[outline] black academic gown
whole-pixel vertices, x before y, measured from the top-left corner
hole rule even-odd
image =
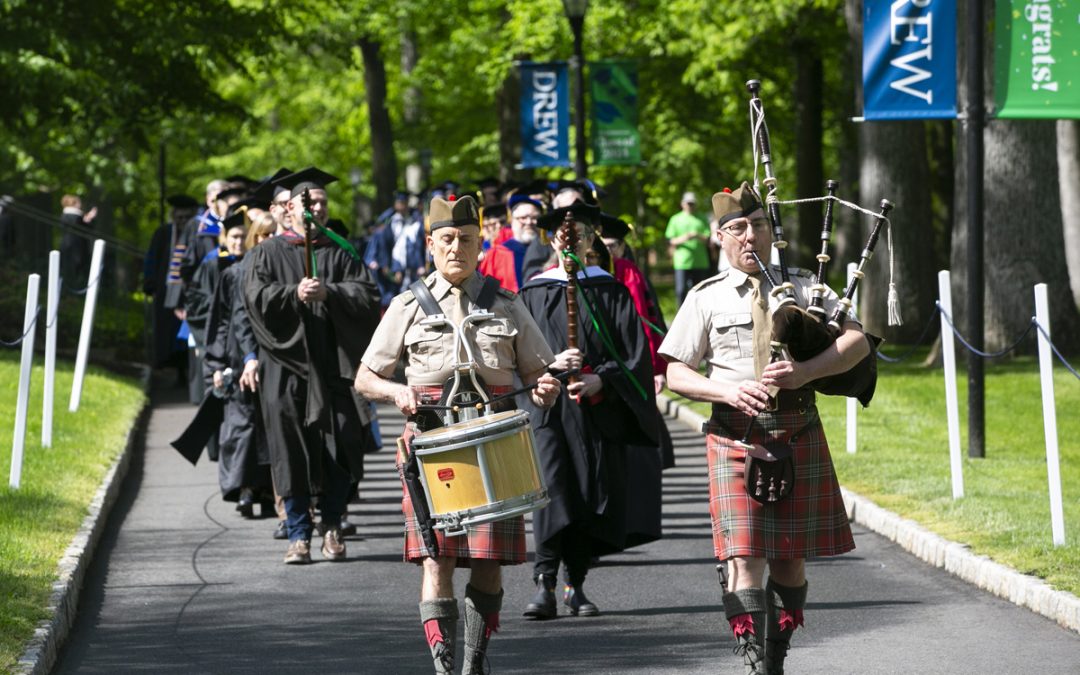
[[[60,245],[62,275],[68,288],[74,289],[87,287],[91,252],[91,241],[68,229],[74,227],[86,228],[91,226],[84,223],[81,215],[71,212],[61,214],[60,219],[64,229]]]
[[[159,368],[168,364],[173,360],[175,355],[186,350],[186,345],[176,338],[180,324],[173,311],[165,306],[166,288],[168,284],[169,265],[175,243],[174,238],[175,226],[170,223],[157,228],[152,236],[144,262],[144,272],[143,291],[152,298],[152,333],[153,337],[151,359],[154,367]]]
[[[290,232],[263,242],[250,252],[244,287],[244,303],[260,349],[260,396],[271,454],[273,478],[279,494],[286,497],[319,494],[323,483],[324,461],[327,457],[356,481],[363,477],[363,454],[377,450],[370,432],[369,409],[353,394],[352,383],[361,358],[380,318],[380,296],[365,266],[330,241],[318,237],[313,248],[317,275],[328,289],[327,301],[305,304],[297,297],[297,287],[304,275],[304,241]]]
[[[212,249],[209,253],[205,254],[184,294],[184,301],[187,323],[196,344],[196,351],[189,354],[189,395],[193,403],[201,402],[203,395],[212,384],[206,376],[203,362],[207,343],[207,329],[216,288],[223,272],[235,262],[236,258],[224,252]]]
[[[246,261],[242,260],[227,268],[221,275],[211,307],[207,331],[207,349],[204,361],[204,371],[212,381],[214,371],[232,368],[234,375],[224,405],[224,419],[218,434],[219,457],[218,462],[219,483],[223,498],[227,501],[237,501],[243,487],[254,489],[256,496],[272,494],[269,453],[257,393],[241,390],[238,381],[244,367],[245,355],[256,353],[257,349],[244,306],[241,292]]]
[[[603,379],[602,401],[576,403],[564,390],[553,408],[546,410],[538,408],[526,397],[520,402],[529,411],[537,445],[537,449],[551,503],[533,515],[533,529],[538,541],[546,541],[574,522],[585,524],[592,538],[592,554],[601,555],[658,538],[659,532],[642,535],[642,527],[629,519],[640,506],[651,515],[659,513],[660,461],[643,461],[634,453],[628,453],[628,446],[657,446],[657,421],[650,351],[628,289],[611,277],[597,275],[581,281],[578,296],[578,345],[589,368]],[[566,283],[538,278],[525,283],[520,294],[555,354],[567,349]],[[621,368],[594,327],[584,297],[592,303],[609,332],[613,346],[632,376]],[[652,490],[630,492],[630,486],[637,484],[656,484]],[[641,500],[643,496],[651,502],[628,510],[628,499]],[[643,473],[640,479],[631,479],[630,471]],[[640,384],[640,390],[632,384],[631,376]]]

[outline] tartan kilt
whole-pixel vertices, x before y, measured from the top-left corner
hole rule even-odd
[[[798,436],[794,448],[795,485],[790,495],[779,502],[766,506],[751,498],[745,491],[744,475],[745,451],[736,444],[750,418],[739,412],[717,412],[712,420],[721,424],[709,426],[707,440],[711,516],[715,556],[722,561],[736,556],[774,559],[805,559],[810,557],[838,555],[853,550],[855,546],[824,432],[815,407],[811,406],[804,414],[794,410],[759,415],[749,442],[763,443],[775,437],[786,442],[793,433],[805,428]]]
[[[505,565],[520,564],[526,562],[526,545],[524,516],[517,516],[509,519],[482,524],[468,529],[466,535],[446,536],[441,530],[435,530],[440,556],[457,558],[456,567],[470,567],[470,559],[496,560]],[[402,509],[405,521],[404,561],[418,563],[430,555],[420,534],[409,493],[402,477]],[[401,438],[408,443],[416,433],[415,424],[407,423]],[[435,388],[427,387],[414,387],[421,395],[422,400],[429,399]],[[402,468],[404,458],[399,450],[396,459],[399,477],[403,475]],[[496,396],[509,387],[488,387],[491,393]]]

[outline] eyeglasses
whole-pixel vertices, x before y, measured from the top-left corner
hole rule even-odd
[[[741,219],[729,225],[719,228],[720,230],[740,239],[746,236],[748,229],[752,226],[755,236],[761,235],[769,230],[770,224],[768,220],[764,218],[759,218],[752,221]]]

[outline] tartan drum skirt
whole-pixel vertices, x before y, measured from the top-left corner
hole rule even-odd
[[[750,438],[750,443],[764,443],[773,439],[786,442],[795,434],[794,453],[795,486],[791,494],[779,502],[765,506],[746,494],[744,479],[745,451],[737,444],[750,418],[739,412],[717,412],[708,427],[707,442],[711,516],[715,556],[721,560],[737,557],[755,557],[771,559],[803,559],[811,557],[837,555],[853,550],[855,546],[824,432],[813,406],[801,413],[794,410],[764,414],[758,417]]]
[[[495,560],[504,565],[519,564],[526,562],[526,545],[524,516],[517,516],[512,518],[470,527],[465,535],[447,536],[439,529],[436,533],[440,556],[457,558],[456,567],[470,567],[469,559]],[[408,491],[402,481],[402,509],[405,519],[404,561],[418,563],[430,555],[419,530]],[[437,401],[442,391],[441,387],[414,387],[423,403],[431,403]],[[407,444],[418,431],[413,423],[407,423],[402,438]],[[491,395],[498,395],[511,388],[490,386],[488,390]],[[399,452],[395,459],[400,477],[402,474],[403,458]]]

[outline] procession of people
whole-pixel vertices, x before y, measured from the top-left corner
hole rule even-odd
[[[748,673],[781,673],[792,634],[804,621],[807,557],[845,553],[854,547],[810,382],[849,369],[868,353],[859,323],[850,315],[833,347],[803,362],[774,347],[772,362],[763,358],[779,293],[768,293],[771,234],[759,194],[748,185],[716,193],[711,203],[726,269],[706,280],[680,274],[681,307],[667,328],[656,293],[627,240],[633,225],[602,210],[603,191],[590,181],[537,181],[523,185],[480,180],[474,193],[447,182],[420,199],[402,192],[362,248],[332,225],[326,187],[337,178],[313,166],[296,172],[283,168],[259,181],[237,176],[208,183],[204,207],[184,194],[169,198],[174,217],[155,234],[146,264],[146,290],[154,296],[155,366],[189,369],[184,384],[200,410],[175,446],[194,463],[204,451],[218,464],[221,493],[244,518],[276,516],[286,565],[311,564],[313,537],[321,535],[320,558],[333,562],[347,559],[346,539],[365,525],[346,521],[347,503],[362,490],[365,464],[382,447],[375,404],[390,404],[408,418],[394,458],[402,484],[403,560],[422,568],[418,615],[435,673],[487,673],[491,640],[504,607],[501,566],[526,563],[525,514],[531,513],[534,595],[519,611],[531,620],[552,620],[561,612],[580,617],[600,615],[604,599],[585,595],[586,578],[600,557],[661,539],[661,472],[674,464],[671,440],[655,400],[664,389],[714,405],[702,450],[707,454],[715,555],[731,573],[719,597]],[[756,497],[747,476],[759,449],[780,439],[795,458],[779,499]],[[793,273],[799,306],[811,305],[811,275]],[[462,611],[453,587],[457,567],[470,568]],[[439,500],[471,498],[470,489],[485,503],[446,510]],[[690,221],[694,197],[684,195],[682,220]],[[671,242],[696,241],[698,227]],[[831,312],[838,299],[829,290],[824,307]]]

